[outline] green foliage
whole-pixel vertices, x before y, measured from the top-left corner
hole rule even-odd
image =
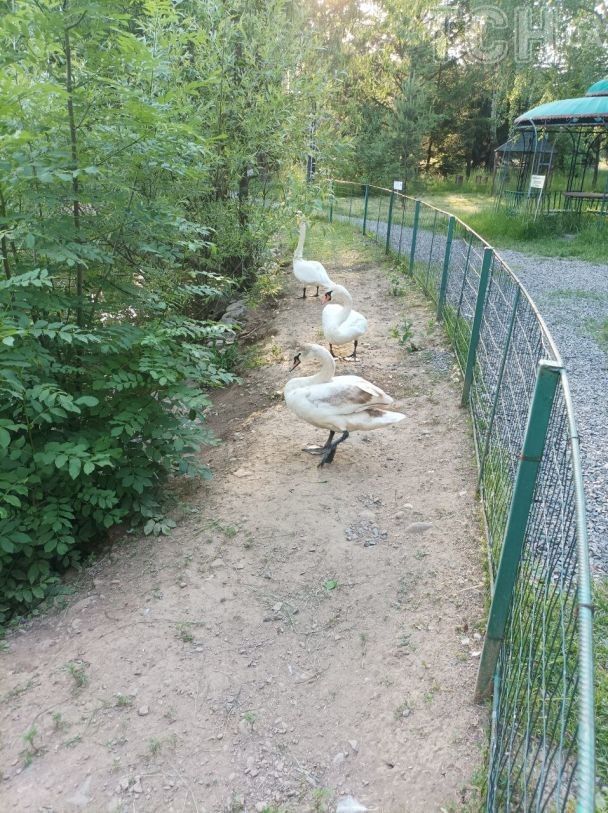
[[[484,5],[460,0],[420,0],[414,5],[404,0],[379,0],[372,4],[349,2],[314,4],[311,9],[311,24],[322,41],[327,75],[340,77],[340,83],[330,102],[354,146],[354,154],[337,155],[336,177],[365,180],[387,186],[395,177],[418,184],[421,176],[426,179],[485,174],[493,170],[494,149],[506,140],[514,117],[541,102],[583,95],[587,87],[606,73],[605,53],[608,42],[608,29],[599,22],[597,4],[591,0],[561,3],[497,0],[492,5],[492,22]],[[569,145],[560,146],[558,168],[568,167]]]
[[[412,340],[414,335],[413,324],[410,320],[405,319],[397,326],[393,326],[390,331],[391,337],[396,338],[400,346],[405,347],[410,353],[417,349]]]
[[[216,321],[233,291],[256,288],[259,270],[268,267],[270,240],[292,215],[302,184],[288,170],[309,147],[311,115],[330,87],[319,77],[312,80],[306,66],[315,62],[302,11],[286,0],[263,3],[239,0],[127,3],[117,0],[44,0],[36,3],[4,3],[0,31],[0,455],[0,620],[22,613],[56,591],[58,577],[114,526],[141,522],[145,534],[160,535],[174,527],[161,501],[162,485],[173,475],[210,476],[197,456],[201,445],[215,442],[203,423],[209,389],[232,382],[237,350],[231,333]],[[318,155],[333,151],[332,125],[320,120],[315,127]],[[266,188],[271,174],[282,180],[275,188],[284,206],[266,205]],[[276,281],[261,274],[259,294],[274,292]]]
[[[119,0],[46,0],[40,4],[17,3],[4,10],[0,39],[0,346],[0,620],[24,612],[55,591],[58,577],[114,526],[141,521],[145,533],[159,535],[173,527],[159,497],[162,485],[171,475],[210,476],[196,455],[202,444],[214,442],[203,421],[210,389],[233,381],[234,345],[226,343],[226,327],[215,323],[232,288],[250,288],[267,257],[268,241],[291,210],[262,209],[248,195],[248,179],[278,169],[306,145],[309,92],[300,97],[294,69],[306,47],[295,17],[282,0],[263,5],[231,0],[212,5],[193,0],[173,5],[160,1],[126,5]]]
[[[200,420],[209,398],[190,383],[197,380],[207,387],[224,385],[233,377],[216,365],[212,343],[222,339],[223,326],[199,322],[168,312],[164,319],[100,323],[85,330],[64,320],[54,287],[57,281],[44,270],[16,275],[0,284],[0,315],[4,347],[0,387],[0,491],[0,591],[4,600],[4,611],[24,609],[44,597],[57,572],[78,561],[83,543],[93,542],[114,525],[138,516],[145,522],[144,532],[159,535],[175,524],[164,517],[156,495],[157,486],[171,474],[210,475],[195,457],[199,446],[213,441]]]

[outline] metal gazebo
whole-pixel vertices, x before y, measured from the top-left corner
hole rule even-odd
[[[608,147],[608,76],[590,86],[584,97],[560,100],[542,104],[520,115],[514,122],[514,133],[510,143],[522,145],[518,173],[508,172],[514,161],[500,158],[501,163],[497,173],[496,193],[500,202],[516,209],[523,206],[547,213],[562,212],[589,212],[601,215],[608,215],[608,177],[602,181],[600,167],[602,155]],[[556,168],[557,144],[562,157],[565,174],[565,186],[559,190],[551,190],[551,177]]]

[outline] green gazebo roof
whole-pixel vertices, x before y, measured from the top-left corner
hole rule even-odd
[[[540,105],[524,113],[515,120],[515,125],[519,127],[534,126],[557,126],[561,125],[586,126],[590,127],[601,125],[608,126],[608,78],[592,85],[589,91],[594,90],[594,95],[588,95],[584,97],[554,101]],[[598,88],[605,88],[604,95],[599,95]]]
[[[586,97],[603,96],[608,96],[608,76],[591,85],[588,89],[586,93]]]

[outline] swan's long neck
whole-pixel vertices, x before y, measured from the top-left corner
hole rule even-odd
[[[353,302],[352,298],[346,289],[343,289],[340,293],[340,297],[343,301],[338,304],[341,304],[342,308],[339,316],[339,320],[338,324],[340,324],[347,320],[351,312]]]
[[[317,356],[321,361],[321,369],[315,374],[311,376],[292,378],[286,385],[284,389],[286,393],[293,390],[312,385],[327,383],[332,379],[335,373],[335,362],[329,353]]]
[[[299,232],[299,238],[298,243],[294,252],[294,260],[303,259],[303,251],[306,233],[306,223],[304,220],[300,223]]]

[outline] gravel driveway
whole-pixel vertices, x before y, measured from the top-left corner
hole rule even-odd
[[[608,354],[599,345],[594,325],[608,318],[608,265],[598,265],[580,260],[529,256],[515,251],[498,251],[527,289],[538,307],[558,346],[569,377],[581,441],[589,531],[589,543],[593,570],[608,573]]]
[[[568,372],[583,455],[582,463],[586,497],[591,565],[595,573],[608,573],[608,354],[600,345],[596,331],[597,323],[608,319],[608,265],[593,264],[582,260],[538,257],[515,251],[496,249],[524,285],[535,302],[554,338]],[[393,225],[391,232],[391,244],[395,251],[401,242],[401,252],[407,256],[413,230]],[[386,234],[386,223],[368,221],[367,231],[377,230],[381,240]],[[419,230],[418,239],[425,239],[424,230]],[[439,235],[439,241],[446,239]]]

